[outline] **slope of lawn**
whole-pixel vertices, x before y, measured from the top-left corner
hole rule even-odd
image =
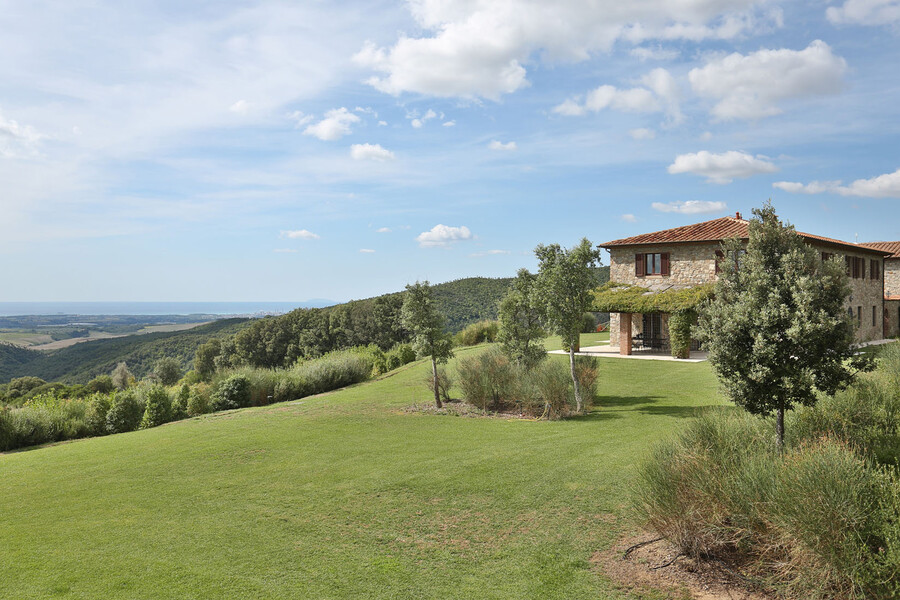
[[[634,529],[626,504],[635,463],[653,441],[682,426],[697,408],[720,402],[709,365],[646,361],[602,360],[599,406],[587,416],[553,423],[404,413],[403,407],[429,401],[423,381],[429,367],[420,361],[377,381],[297,402],[207,416],[140,432],[79,441],[0,456],[0,598],[625,598],[590,564],[591,555]]]

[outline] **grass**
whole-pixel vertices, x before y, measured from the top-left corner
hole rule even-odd
[[[429,393],[422,383],[429,365],[417,362],[379,380],[296,402],[207,416],[148,430],[0,455],[0,598],[626,598],[590,564],[591,555],[635,528],[626,506],[636,464],[651,442],[682,426],[697,408],[720,402],[709,365],[646,361],[602,361],[599,406],[587,416],[556,422],[514,421],[402,413],[402,407],[428,401]]]

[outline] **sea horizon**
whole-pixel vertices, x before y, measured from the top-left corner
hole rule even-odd
[[[0,302],[0,316],[6,317],[19,316],[39,316],[72,315],[90,316],[103,315],[146,315],[150,316],[169,315],[240,315],[285,313],[298,308],[309,308],[330,306],[339,303],[328,299],[311,299],[306,301],[286,302],[261,301],[257,302],[141,302],[115,301],[74,301]]]

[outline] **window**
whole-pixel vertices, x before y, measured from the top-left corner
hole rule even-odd
[[[641,253],[635,255],[635,275],[639,277],[650,275],[659,275],[666,276],[670,275],[669,262],[669,253]]]
[[[821,255],[823,263],[829,260],[830,260],[834,257],[833,253],[826,252],[822,252]]]
[[[879,280],[881,277],[881,265],[879,261],[875,259],[870,259],[870,276],[872,280]]]
[[[854,279],[865,279],[865,274],[866,270],[865,259],[858,257],[853,257],[847,256],[845,259],[847,267],[847,272],[848,276]]]
[[[861,306],[857,306],[857,316],[858,324],[861,325]]]
[[[733,261],[734,269],[739,270],[744,255],[746,254],[746,250],[741,249],[736,251],[728,250],[728,258]],[[721,273],[723,269],[723,265],[726,257],[722,250],[715,250],[715,273]]]

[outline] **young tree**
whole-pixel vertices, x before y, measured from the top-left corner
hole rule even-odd
[[[125,362],[119,362],[111,374],[113,385],[119,390],[124,390],[130,386],[133,377]]]
[[[180,379],[182,374],[180,364],[174,358],[168,357],[164,357],[156,362],[153,373],[162,385],[167,386],[174,385]]]
[[[501,301],[499,307],[499,316],[500,326],[498,338],[505,354],[518,364],[530,368],[542,361],[547,355],[541,341],[545,333],[542,326],[542,317],[535,291],[536,276],[525,269],[520,269],[508,293]]]
[[[540,264],[535,287],[546,325],[550,331],[560,336],[564,345],[569,351],[571,376],[573,381],[577,411],[582,413],[584,406],[575,366],[575,350],[579,343],[584,313],[590,309],[592,302],[591,290],[597,287],[598,281],[595,267],[599,265],[601,251],[585,238],[577,245],[570,249],[563,249],[557,244],[539,246],[534,250]]]
[[[216,371],[215,359],[222,353],[222,346],[221,341],[217,338],[213,338],[208,341],[197,348],[194,359],[194,369],[200,376],[203,381],[208,381]]]
[[[438,409],[442,407],[439,391],[439,378],[437,365],[445,362],[453,356],[451,336],[444,331],[444,318],[436,309],[431,289],[428,281],[417,282],[413,285],[407,285],[405,296],[401,311],[402,326],[412,334],[413,346],[420,357],[427,356],[431,358],[434,395],[435,403]]]
[[[729,257],[716,285],[714,299],[702,309],[696,336],[703,342],[711,363],[731,400],[755,415],[776,415],[776,438],[779,451],[784,451],[784,413],[797,405],[813,405],[817,400],[817,391],[831,395],[848,384],[857,371],[872,368],[868,359],[855,355],[854,333],[855,325],[847,313],[844,304],[850,290],[844,266],[836,259],[821,261],[816,251],[805,243],[792,226],[780,222],[771,203],[755,210],[749,226],[749,239],[745,252],[739,240],[725,242],[725,254]]]

